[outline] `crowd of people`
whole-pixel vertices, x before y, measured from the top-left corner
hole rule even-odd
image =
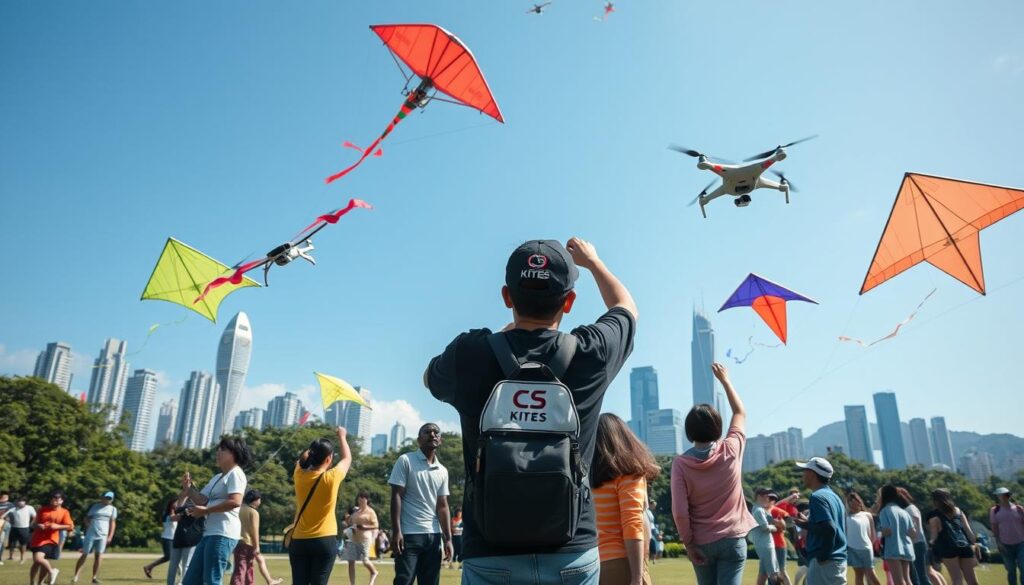
[[[633,298],[588,242],[574,237],[566,243],[535,239],[517,248],[508,260],[502,298],[513,319],[503,330],[475,329],[459,334],[425,369],[424,383],[434,397],[453,406],[460,413],[464,460],[467,478],[463,503],[451,508],[448,470],[438,457],[442,430],[431,422],[418,429],[416,449],[399,456],[389,477],[391,533],[384,531],[370,494],[362,491],[338,523],[339,489],[353,466],[345,428],[337,428],[335,440],[320,437],[299,454],[293,469],[294,519],[284,535],[293,585],[326,585],[337,561],[347,563],[349,583],[355,585],[360,564],[373,585],[380,572],[371,560],[391,550],[395,564],[394,585],[438,585],[443,566],[460,567],[463,585],[507,584],[650,585],[649,565],[664,554],[665,529],[657,523],[651,485],[662,469],[623,419],[601,411],[604,394],[632,351],[638,312]],[[698,403],[686,415],[684,429],[692,447],[673,461],[670,480],[672,518],[699,585],[741,585],[751,542],[758,558],[757,585],[846,585],[848,567],[859,585],[882,585],[876,569],[879,556],[889,585],[977,585],[978,540],[967,517],[948,490],[935,490],[925,515],[904,486],[884,485],[868,505],[863,494],[833,490],[837,474],[828,460],[818,456],[797,464],[804,485],[781,496],[770,486],[757,488],[749,505],[741,482],[747,411],[724,366],[715,363],[711,370],[725,391],[732,414],[727,426],[715,406]],[[150,580],[156,567],[167,563],[166,585],[254,585],[257,570],[268,585],[278,585],[261,554],[260,492],[250,487],[244,470],[252,458],[243,439],[224,436],[216,447],[215,475],[199,490],[186,471],[179,491],[160,511],[162,556],[141,569]],[[76,528],[59,490],[37,511],[22,498],[0,494],[0,528],[10,561],[31,551],[30,583],[54,585],[60,572],[48,562],[58,557],[64,536]],[[1011,585],[1024,585],[1024,511],[1002,487],[988,517]],[[84,514],[85,530],[72,582],[77,582],[92,554],[92,583],[99,583],[103,554],[115,536],[118,512],[108,491]],[[573,309],[580,267],[591,272],[607,310],[594,323],[561,333],[562,318]],[[786,567],[791,547],[798,567],[792,578]]]

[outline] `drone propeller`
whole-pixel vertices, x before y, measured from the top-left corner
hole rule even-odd
[[[690,156],[695,158],[704,157],[708,156],[695,150],[687,148],[674,144],[668,146],[668,149]]]
[[[800,192],[793,183],[787,179],[783,172],[778,171],[774,169],[770,169],[772,173],[776,175],[780,178],[782,183],[789,186],[789,190],[793,192]]]
[[[702,197],[707,194],[708,191],[717,180],[712,180],[700,193],[700,194],[691,201],[688,205],[688,207],[691,207],[697,203],[700,199]]]
[[[745,162],[749,162],[754,160],[766,158],[771,156],[781,148],[787,148],[813,139],[819,136],[816,134],[785,144],[781,144],[773,149],[763,152],[743,160]]]

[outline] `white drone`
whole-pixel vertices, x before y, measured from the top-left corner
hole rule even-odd
[[[763,173],[776,163],[785,159],[788,155],[784,149],[817,137],[813,135],[769,150],[744,160],[744,164],[731,163],[678,145],[669,145],[670,149],[698,159],[697,168],[703,170],[709,170],[718,175],[722,182],[716,189],[708,193],[715,181],[710,182],[689,205],[700,204],[702,215],[706,218],[705,206],[711,201],[724,195],[733,195],[734,203],[737,207],[745,207],[751,203],[750,191],[760,188],[768,188],[778,190],[785,194],[786,203],[789,204],[789,191],[798,191],[783,173],[771,169],[780,179],[779,183],[763,177]]]

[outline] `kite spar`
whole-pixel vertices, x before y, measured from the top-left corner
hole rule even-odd
[[[504,119],[472,53],[457,37],[441,27],[431,24],[398,24],[394,25],[372,25],[371,30],[380,37],[391,53],[397,64],[401,61],[421,80],[411,92],[408,88],[413,76],[406,76],[406,98],[397,114],[387,126],[382,134],[368,147],[364,149],[347,142],[352,147],[362,151],[360,158],[350,166],[326,179],[328,184],[345,176],[370,156],[381,156],[380,144],[394,129],[398,124],[417,108],[423,108],[431,101],[436,99],[470,107],[504,124]],[[437,92],[447,95],[451,100],[436,97]]]
[[[906,173],[860,291],[863,294],[921,262],[927,262],[980,293],[985,295],[985,285],[980,248],[979,231],[1024,208],[1024,190],[914,173]]]

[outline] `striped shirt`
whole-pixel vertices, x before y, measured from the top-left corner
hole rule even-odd
[[[642,476],[620,477],[605,483],[593,490],[593,497],[597,518],[597,524],[599,539],[599,554],[602,562],[616,559],[627,558],[625,540],[637,540],[646,541],[648,534],[644,520],[647,498],[647,483]]]

